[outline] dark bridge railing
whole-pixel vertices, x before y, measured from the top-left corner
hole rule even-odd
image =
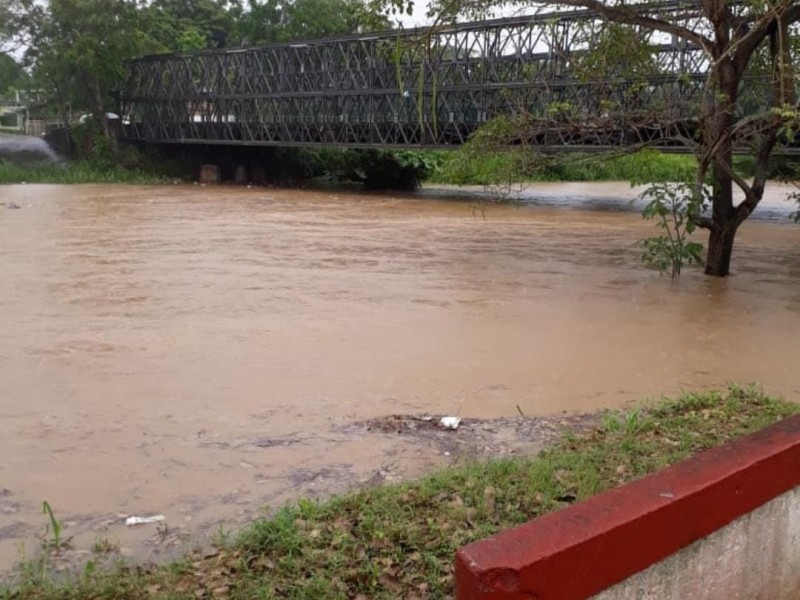
[[[476,129],[498,115],[526,114],[535,122],[527,141],[549,148],[580,146],[599,149],[691,134],[692,121],[704,89],[705,56],[701,50],[677,41],[652,39],[654,70],[642,76],[623,72],[600,81],[574,75],[575,60],[592,45],[596,20],[590,11],[575,12],[500,19],[434,30],[423,29],[194,53],[150,56],[127,63],[127,77],[122,96],[128,138],[153,142],[293,146],[332,145],[354,147],[445,147],[463,144]],[[675,10],[677,3],[661,3],[658,10]]]

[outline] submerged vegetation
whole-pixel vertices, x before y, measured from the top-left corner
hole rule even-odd
[[[693,216],[702,213],[708,205],[708,201],[703,197],[695,197],[694,191],[689,185],[680,183],[664,183],[651,185],[640,197],[646,202],[642,215],[645,219],[654,220],[662,234],[641,240],[643,251],[641,258],[644,264],[658,271],[663,275],[669,273],[672,279],[679,277],[684,266],[702,264],[702,244],[688,238],[696,229]]]
[[[323,502],[302,500],[252,524],[233,541],[220,540],[217,548],[162,567],[140,568],[121,564],[107,571],[91,562],[69,582],[56,582],[47,576],[46,558],[24,564],[18,579],[0,591],[2,600],[142,600],[147,598],[184,599],[225,597],[239,600],[282,598],[444,598],[453,596],[453,555],[460,546],[640,477],[798,412],[798,405],[771,398],[757,390],[732,387],[726,391],[684,395],[674,400],[665,399],[627,412],[607,412],[596,430],[584,435],[565,432],[561,441],[535,457],[473,462],[450,468],[415,482],[366,489]]]

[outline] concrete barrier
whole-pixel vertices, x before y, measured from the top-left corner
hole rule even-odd
[[[654,599],[797,600],[800,596],[800,415],[631,483],[460,549],[456,558],[457,600],[603,600]]]

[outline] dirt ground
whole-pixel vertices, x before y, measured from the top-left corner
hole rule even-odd
[[[599,413],[549,417],[524,417],[486,419],[462,418],[455,430],[445,427],[439,422],[445,415],[420,415],[398,414],[335,426],[324,436],[327,443],[346,442],[355,438],[369,438],[382,453],[379,466],[367,471],[359,470],[357,465],[344,462],[295,471],[290,478],[294,498],[307,497],[322,499],[338,493],[370,486],[395,483],[423,475],[431,470],[473,459],[486,459],[534,454],[560,437],[564,431],[583,432],[597,425]],[[183,552],[211,546],[221,531],[232,535],[260,513],[247,507],[236,518],[202,524],[198,535],[198,523],[163,523],[140,526],[137,545],[123,545],[113,540],[113,532],[118,531],[128,514],[71,516],[63,522],[67,546],[51,556],[51,568],[57,572],[74,572],[90,560],[100,564],[109,564],[121,556],[136,563],[159,562],[179,556]],[[245,442],[254,448],[273,449],[316,443],[317,436],[298,433],[280,437],[258,437]],[[44,527],[39,529],[21,524],[0,528],[0,538],[35,538],[42,545],[28,556],[32,559],[52,536]],[[0,491],[0,513],[10,516],[22,509],[11,490],[2,487]],[[220,499],[222,504],[245,504],[236,493]],[[80,532],[74,542],[70,536],[71,531]],[[87,532],[95,538],[89,546]]]

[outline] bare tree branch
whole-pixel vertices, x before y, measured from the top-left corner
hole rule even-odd
[[[793,73],[789,43],[789,21],[785,14],[776,17],[776,29],[771,32],[770,52],[772,60],[773,70],[776,74],[773,83],[773,94],[772,105],[777,108],[787,104],[794,105]],[[764,128],[765,133],[761,143],[756,153],[756,167],[751,192],[737,208],[736,213],[736,224],[741,224],[755,209],[762,199],[768,175],[769,159],[777,142],[779,129],[783,120],[779,114],[772,114],[766,121]]]
[[[669,21],[648,16],[636,10],[636,5],[627,5],[611,6],[600,0],[557,0],[558,5],[587,8],[596,12],[609,21],[625,24],[636,25],[652,30],[668,33],[695,44],[710,53],[713,46],[712,40],[692,30]]]
[[[795,0],[789,0],[778,7],[773,8],[767,13],[751,23],[753,27],[743,36],[731,46],[730,52],[735,53],[737,69],[742,73],[753,53],[769,34],[771,29],[775,25],[775,21],[779,18],[785,22],[790,23],[800,20],[800,4]],[[770,14],[775,18],[768,18]],[[754,14],[752,18],[756,18]]]
[[[700,216],[696,216],[692,218],[694,223],[698,228],[709,230],[713,230],[715,227],[712,219],[708,217]]]

